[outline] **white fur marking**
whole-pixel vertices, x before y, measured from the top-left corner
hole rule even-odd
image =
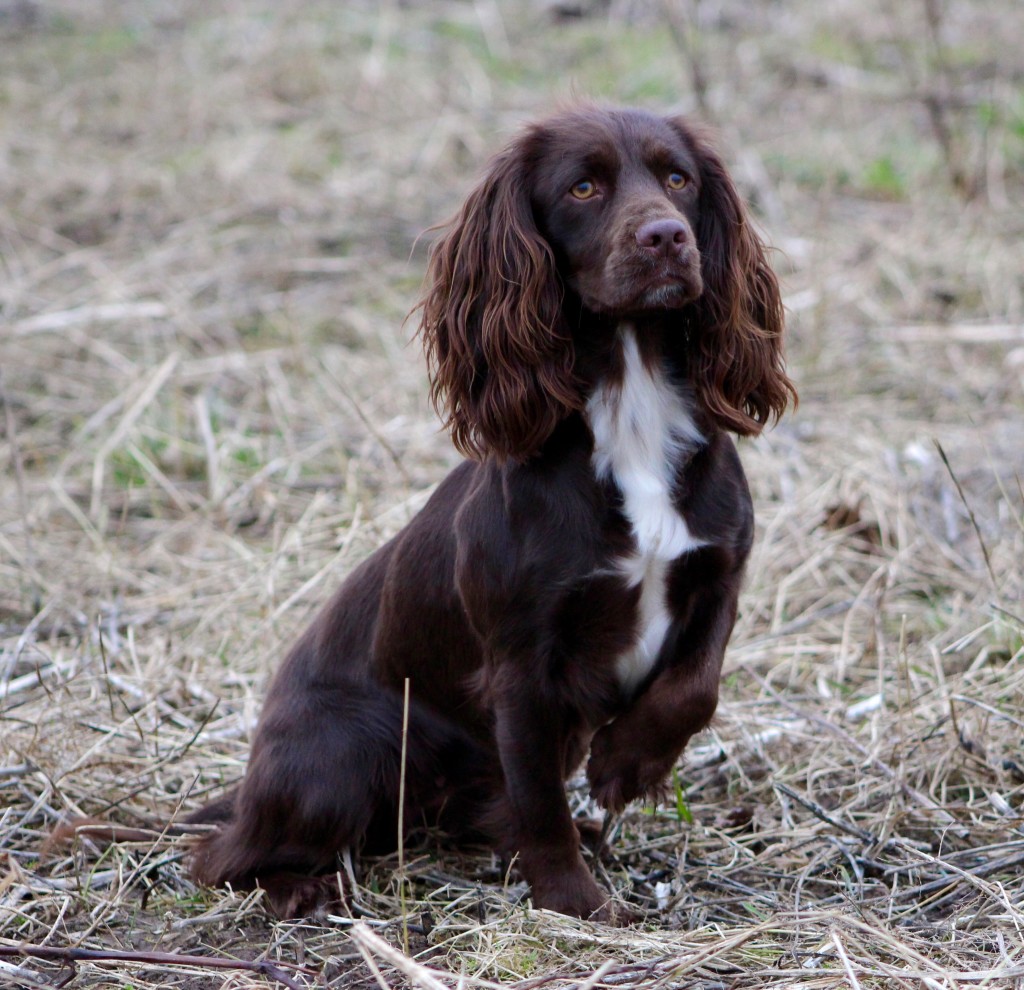
[[[624,691],[632,692],[653,667],[671,621],[665,600],[668,563],[704,544],[691,535],[685,520],[672,503],[672,486],[676,463],[704,441],[693,421],[683,394],[673,388],[664,372],[644,366],[632,326],[621,328],[624,368],[622,383],[600,384],[588,402],[587,411],[595,442],[593,461],[598,478],[612,477],[622,493],[624,512],[631,525],[637,550],[617,563],[629,587],[641,586],[636,643],[617,660],[617,672]]]
[[[654,665],[671,622],[671,618],[665,603],[666,579],[669,562],[654,557],[646,559],[646,568],[641,581],[641,591],[638,607],[636,640],[632,647],[621,654],[616,660],[616,671],[620,685],[626,694],[631,694],[647,675]],[[634,568],[642,558],[632,557],[623,561],[624,567]]]

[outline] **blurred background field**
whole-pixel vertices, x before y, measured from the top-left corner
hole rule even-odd
[[[270,987],[282,973],[299,986],[519,987],[1024,988],[1024,7],[1011,0],[629,0],[359,2],[0,0],[0,978],[18,986]],[[758,504],[759,532],[716,720],[681,762],[675,802],[627,811],[597,873],[648,920],[636,929],[610,930],[530,910],[524,887],[491,857],[411,850],[402,897],[390,860],[362,862],[350,913],[286,923],[268,917],[258,897],[196,889],[184,876],[184,842],[160,835],[162,823],[240,776],[266,680],[290,639],[347,571],[407,521],[457,458],[431,411],[412,318],[432,225],[454,211],[487,160],[524,122],[574,97],[688,113],[708,122],[775,253],[789,311],[788,355],[802,405],[769,435],[740,445]],[[76,813],[154,828],[152,841],[40,854],[48,831]],[[20,945],[165,953],[160,959],[62,964],[3,953]],[[183,959],[184,955],[251,961],[237,972]],[[573,806],[592,815],[581,786]]]

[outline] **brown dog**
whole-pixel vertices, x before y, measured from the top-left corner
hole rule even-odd
[[[597,886],[581,857],[563,783],[586,756],[592,796],[608,810],[657,792],[690,738],[710,721],[753,529],[751,497],[729,433],[755,435],[796,396],[781,363],[783,315],[776,281],[721,160],[687,123],[638,111],[582,107],[534,124],[498,156],[433,250],[421,318],[435,401],[467,460],[448,477],[409,526],[355,570],[292,650],[272,683],[242,785],[191,818],[223,823],[194,853],[193,875],[203,883],[266,887],[278,909],[289,914],[309,908],[345,847],[395,848],[405,679],[411,686],[404,822],[438,824],[458,838],[483,839],[517,859],[537,906],[582,917],[609,918],[608,894]]]

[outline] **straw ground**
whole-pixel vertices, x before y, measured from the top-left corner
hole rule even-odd
[[[22,1],[0,5],[0,853],[0,978],[18,986],[397,987],[1007,988],[1024,986],[1024,425],[1024,8],[1012,2],[626,2],[561,5],[443,0],[419,4]],[[493,858],[415,847],[397,879],[394,860],[339,864],[355,881],[346,912],[292,923],[272,920],[257,895],[195,889],[183,872],[184,840],[162,834],[164,823],[240,776],[267,677],[294,633],[349,569],[404,524],[457,459],[428,408],[423,365],[402,317],[415,302],[429,226],[452,212],[486,158],[518,125],[571,93],[705,115],[777,252],[790,312],[790,359],[803,404],[772,433],[741,447],[757,498],[759,533],[715,723],[680,762],[676,800],[610,822],[610,853],[593,867],[615,895],[646,913],[646,923],[618,931],[531,910],[522,885]],[[146,840],[41,853],[51,828],[80,813],[152,830]],[[575,809],[592,814],[583,787],[572,788]]]

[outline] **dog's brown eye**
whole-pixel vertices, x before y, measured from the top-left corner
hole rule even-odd
[[[679,191],[687,185],[687,180],[685,176],[678,172],[673,172],[668,175],[667,183],[670,189]]]
[[[586,200],[594,196],[596,192],[596,186],[592,181],[584,179],[578,182],[572,186],[570,191],[572,196],[580,200]]]

